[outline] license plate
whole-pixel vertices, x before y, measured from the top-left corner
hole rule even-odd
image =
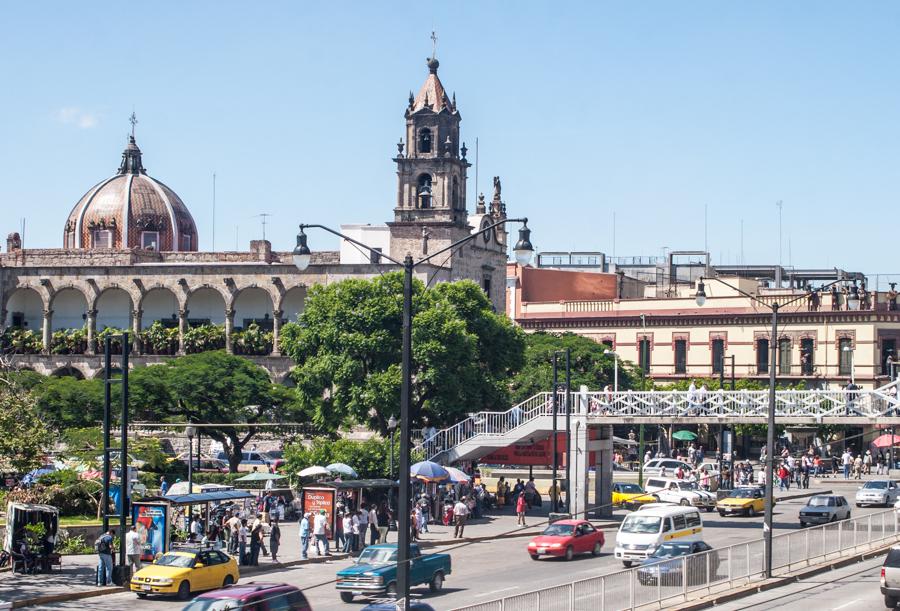
[[[350,592],[354,595],[363,595],[364,593],[363,591],[359,590]]]
[[[543,554],[547,553],[547,550],[542,548],[540,548],[536,550],[538,554]]]
[[[152,589],[150,585],[142,585],[141,588],[142,590],[149,591]]]

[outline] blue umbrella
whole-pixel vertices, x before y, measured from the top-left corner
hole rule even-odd
[[[20,482],[24,485],[29,486],[37,482],[38,479],[43,475],[55,472],[58,469],[52,465],[47,465],[33,470],[24,476]]]
[[[410,469],[410,476],[429,482],[438,482],[446,480],[450,478],[450,474],[445,468],[438,464],[430,461],[422,461],[412,465]]]
[[[351,467],[343,463],[333,463],[324,467],[329,471],[346,477],[353,478],[358,478],[357,472]]]

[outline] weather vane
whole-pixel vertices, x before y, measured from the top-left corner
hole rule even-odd
[[[436,51],[437,37],[435,31],[432,31],[431,35],[430,39],[431,38],[433,45],[432,59],[434,59],[436,55]]]
[[[135,134],[135,127],[138,122],[134,110],[129,118],[129,122],[130,122],[132,127],[131,130],[131,135],[132,139],[134,138]]]

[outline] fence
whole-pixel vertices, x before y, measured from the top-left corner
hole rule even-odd
[[[661,608],[718,591],[725,591],[764,579],[764,540],[756,540],[720,549],[676,558],[592,578],[459,608],[454,611],[620,611],[637,609],[647,606]],[[900,522],[896,511],[892,509],[886,511],[775,536],[773,540],[773,576],[783,576],[799,569],[879,547],[900,540]]]

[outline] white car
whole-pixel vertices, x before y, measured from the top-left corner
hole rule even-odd
[[[674,476],[679,466],[687,473],[693,470],[693,466],[684,461],[668,458],[658,458],[647,461],[643,466],[643,474],[646,476],[657,476],[662,475],[666,477]]]
[[[881,479],[879,480],[871,480],[867,482],[859,488],[855,496],[855,502],[857,507],[862,507],[868,505],[875,505],[892,506],[900,497],[900,486],[896,481],[892,480]]]
[[[657,478],[647,478],[645,489],[647,493],[663,502],[702,508],[712,512],[716,506],[716,495],[700,489],[697,483],[673,478]]]

